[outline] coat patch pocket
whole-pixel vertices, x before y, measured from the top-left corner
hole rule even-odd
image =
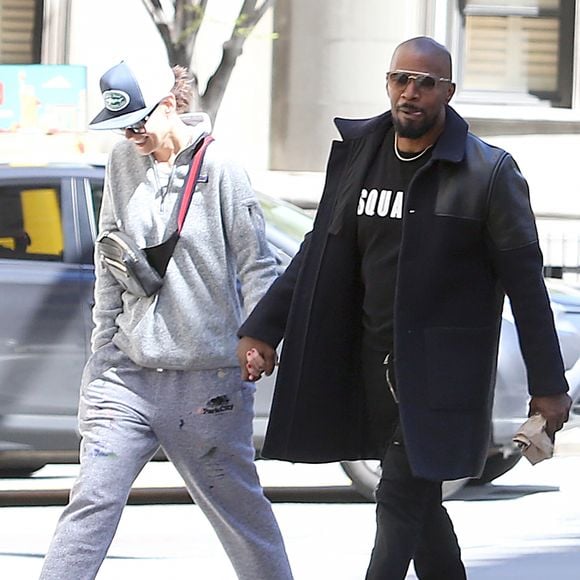
[[[427,395],[429,407],[436,410],[475,410],[487,405],[492,392],[491,383],[493,372],[495,345],[495,330],[491,327],[483,328],[434,328],[426,330],[425,336],[426,346],[427,380]]]

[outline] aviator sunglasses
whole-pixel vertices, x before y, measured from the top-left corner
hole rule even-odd
[[[122,128],[114,129],[113,131],[120,134],[124,135],[127,130],[135,134],[142,134],[146,133],[146,124],[149,119],[159,105],[159,102],[149,113],[138,122],[134,124]]]
[[[388,84],[393,88],[402,89],[406,88],[410,81],[413,80],[417,89],[427,91],[433,90],[439,83],[446,82],[453,82],[448,78],[439,78],[427,73],[398,70],[387,72],[386,76]]]

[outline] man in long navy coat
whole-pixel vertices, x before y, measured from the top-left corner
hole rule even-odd
[[[342,140],[332,143],[325,187],[313,229],[285,273],[276,281],[241,328],[238,353],[245,379],[254,380],[273,371],[276,346],[284,339],[272,411],[263,454],[268,457],[305,463],[376,458],[382,460],[382,476],[377,491],[377,533],[367,579],[399,580],[405,577],[411,558],[420,579],[462,580],[466,576],[453,526],[441,501],[441,481],[480,475],[488,448],[499,332],[504,294],[509,295],[529,379],[530,412],[544,415],[551,437],[567,420],[571,402],[543,276],[542,259],[526,182],[509,154],[472,136],[464,120],[448,104],[454,93],[450,52],[428,37],[418,37],[403,43],[395,50],[386,79],[391,111],[369,120],[336,120]]]

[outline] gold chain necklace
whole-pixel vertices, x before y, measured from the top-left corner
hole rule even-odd
[[[424,150],[420,152],[416,155],[412,157],[408,158],[401,156],[398,150],[398,136],[395,131],[394,144],[394,152],[396,156],[400,161],[405,162],[410,162],[414,161],[418,159],[426,153],[434,145],[432,144],[427,146]]]

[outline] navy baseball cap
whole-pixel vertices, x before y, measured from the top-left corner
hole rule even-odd
[[[101,130],[120,129],[137,123],[150,113],[160,101],[170,93],[175,83],[175,76],[170,66],[166,64],[147,63],[140,66],[137,63],[122,61],[104,73],[100,80],[100,87],[104,101],[105,107],[89,124],[89,128]]]

